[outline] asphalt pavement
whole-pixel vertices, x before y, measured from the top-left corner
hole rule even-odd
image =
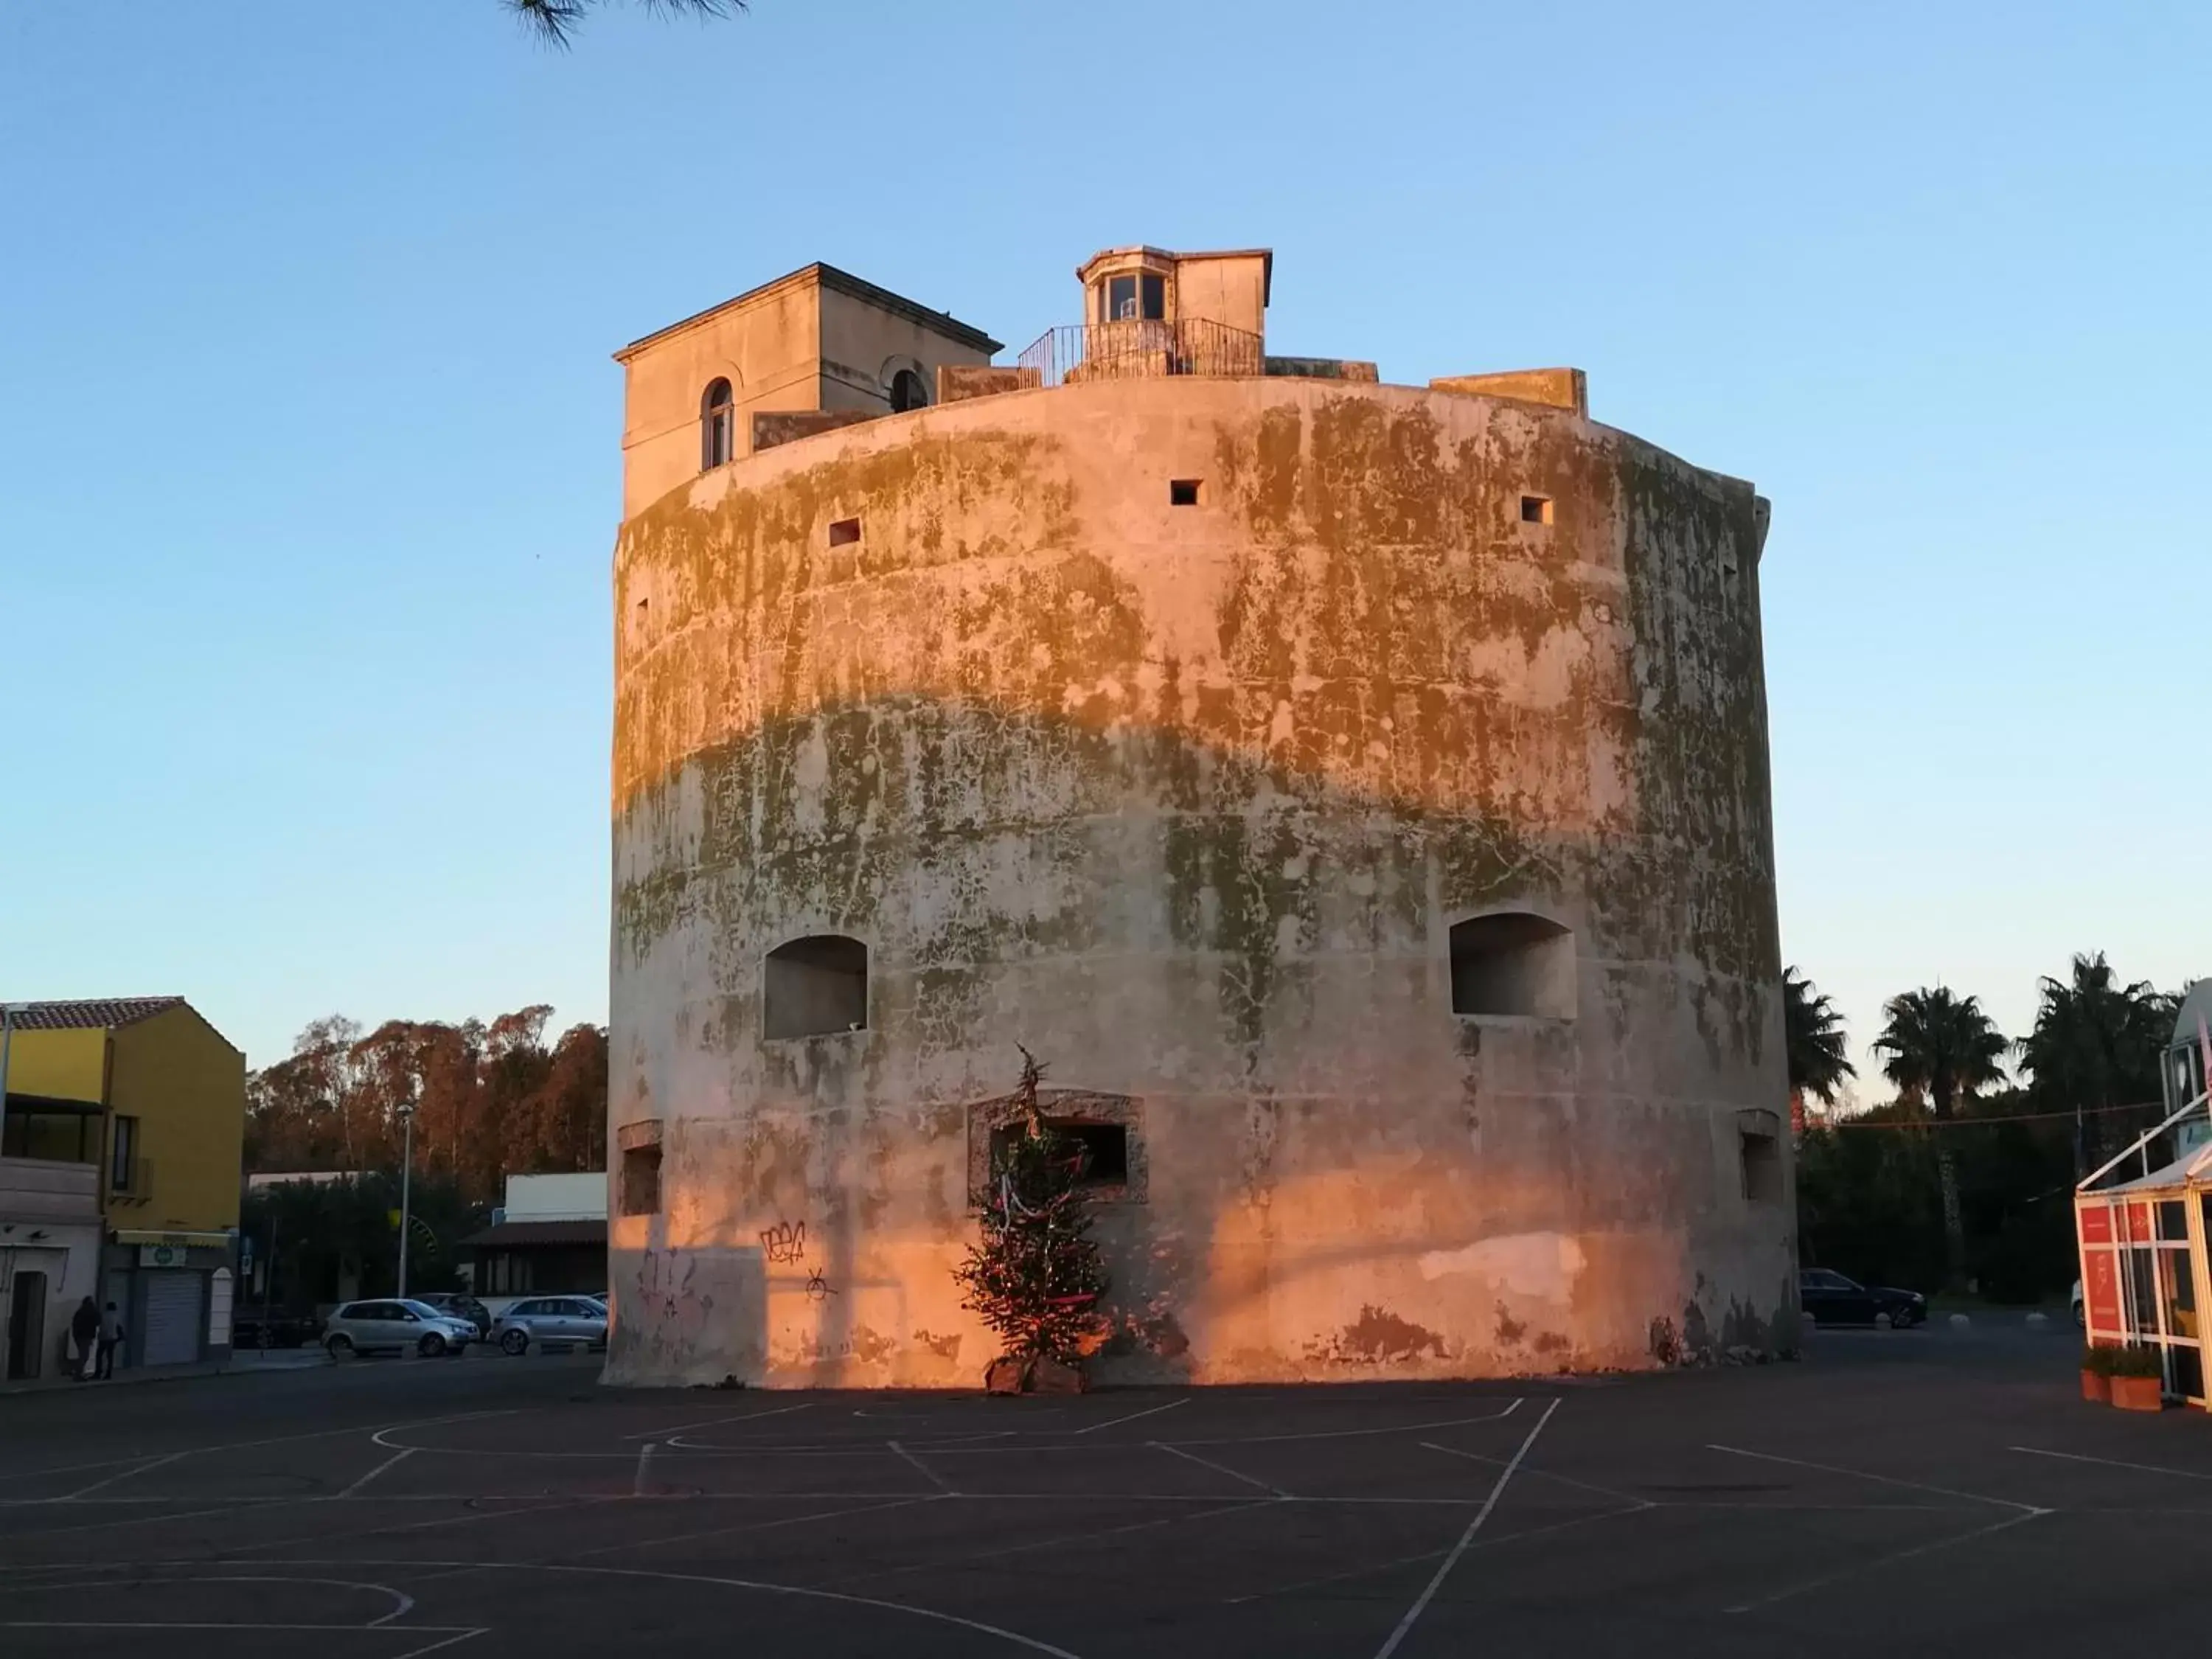
[[[379,1361],[12,1397],[0,1403],[0,1652],[17,1656],[328,1652],[352,1659],[604,1653],[647,1642],[751,1655],[1316,1656],[1422,1659],[1480,1653],[2058,1654],[2194,1638],[2191,1528],[2212,1510],[2212,1425],[2199,1413],[2131,1417],[2079,1401],[2071,1331],[2009,1322],[1903,1332],[1819,1332],[1802,1363],[1644,1376],[1440,1384],[1108,1391],[1074,1399],[989,1400],[973,1395],[605,1390],[587,1355],[497,1362]]]

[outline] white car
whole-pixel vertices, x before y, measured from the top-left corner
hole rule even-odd
[[[358,1301],[340,1305],[327,1319],[324,1337],[325,1350],[335,1358],[346,1358],[380,1351],[404,1353],[410,1349],[426,1358],[461,1353],[477,1334],[470,1321],[452,1316],[424,1303],[412,1300],[384,1299]]]

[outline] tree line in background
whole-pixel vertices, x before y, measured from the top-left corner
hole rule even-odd
[[[605,1031],[596,1025],[578,1024],[549,1042],[550,1006],[537,1004],[485,1022],[387,1021],[370,1031],[337,1015],[313,1022],[299,1036],[290,1056],[249,1075],[245,1157],[248,1172],[398,1170],[403,1139],[402,1110],[412,1108],[415,1177],[449,1181],[467,1203],[496,1203],[507,1175],[604,1169],[608,1073]]]
[[[1795,968],[1784,971],[1785,1023],[1793,1122],[1799,1131],[1798,1189],[1801,1260],[1869,1281],[1978,1291],[1997,1301],[2030,1302],[2064,1291],[2076,1274],[2071,1199],[2076,1181],[2162,1117],[2160,1070],[2182,995],[2118,980],[2103,952],[2075,956],[2067,979],[2043,978],[2033,1028],[2016,1042],[2005,1036],[1974,998],[1941,986],[1902,992],[1883,1005],[1884,1026],[1871,1045],[1896,1098],[1864,1113],[1818,1122],[1805,1117],[1808,1097],[1832,1103],[1854,1072],[1837,1012]],[[2007,1078],[2006,1057],[2015,1060],[2019,1082]]]
[[[486,1224],[510,1174],[587,1171],[605,1168],[608,1074],[605,1031],[580,1024],[548,1040],[549,1006],[536,1004],[486,1022],[387,1021],[371,1030],[337,1015],[313,1022],[300,1035],[289,1056],[248,1076],[245,1164],[248,1174],[338,1173],[343,1179],[264,1185],[246,1196],[240,1230],[265,1267],[256,1302],[303,1310],[350,1297],[390,1295],[395,1287],[404,1109],[413,1110],[410,1291],[458,1288],[461,1240]]]

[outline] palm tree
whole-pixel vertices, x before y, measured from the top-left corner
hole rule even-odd
[[[2069,981],[2045,977],[2039,983],[2040,1002],[2033,1030],[2021,1043],[2021,1064],[2036,1093],[2075,1111],[2077,1172],[2087,1164],[2083,1119],[2086,1110],[2160,1098],[2160,1060],[2172,1035],[2175,1001],[2143,981],[2119,985],[2104,952],[2073,957]]]
[[[1887,1024],[1872,1046],[1888,1056],[1882,1069],[1906,1099],[1929,1105],[1939,1125],[1952,1121],[1957,1103],[2002,1077],[2001,1060],[2010,1045],[1972,996],[1957,998],[1943,986],[1898,994],[1884,1005]],[[1938,1133],[1937,1151],[1946,1242],[1947,1285],[1954,1291],[1964,1287],[1965,1243],[1955,1165],[1948,1138]]]
[[[1811,982],[1793,966],[1784,969],[1785,1043],[1793,1133],[1802,1133],[1805,1127],[1804,1100],[1808,1094],[1832,1105],[1838,1087],[1856,1072],[1846,1055],[1846,1039],[1842,1020],[1826,995],[1818,994]]]
[[[504,3],[550,45],[566,47],[574,30],[595,6],[604,4],[605,0],[504,0]],[[689,14],[703,18],[727,16],[732,10],[741,12],[747,9],[745,0],[638,0],[646,10],[670,14]]]

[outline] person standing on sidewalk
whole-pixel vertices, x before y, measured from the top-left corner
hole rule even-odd
[[[116,1304],[110,1300],[106,1305],[99,1328],[95,1380],[112,1380],[114,1373],[114,1354],[125,1338],[125,1326]]]
[[[100,1329],[100,1313],[92,1296],[86,1295],[71,1317],[70,1330],[75,1350],[75,1375],[77,1380],[86,1380],[92,1373],[96,1343]]]

